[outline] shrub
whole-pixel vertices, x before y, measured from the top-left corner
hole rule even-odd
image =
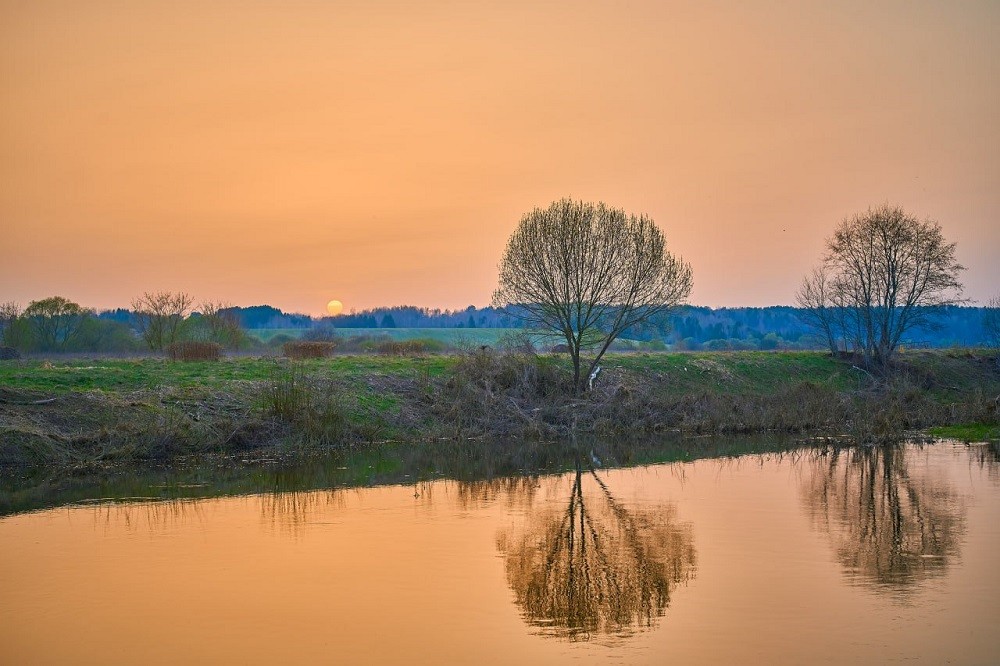
[[[15,348],[6,346],[0,346],[0,360],[15,360],[20,358],[20,354]]]
[[[438,341],[419,339],[412,339],[410,340],[388,340],[377,344],[375,350],[378,354],[402,356],[415,355],[431,351],[442,351],[444,344],[434,344]]]
[[[484,349],[460,357],[441,388],[432,398],[432,413],[456,428],[455,437],[489,433],[504,436],[550,437],[565,420],[566,413],[562,408],[566,400],[573,396],[573,381],[565,366],[527,351],[496,351]]]
[[[213,342],[189,341],[173,342],[167,346],[166,349],[169,359],[177,361],[216,361],[220,359],[222,352],[222,345]]]
[[[303,332],[300,339],[313,342],[329,342],[336,343],[340,338],[334,327],[321,324]]]
[[[265,344],[271,348],[283,348],[285,344],[295,341],[297,339],[290,335],[284,333],[280,333],[268,338]]]
[[[283,345],[283,352],[286,357],[294,359],[321,358],[329,356],[333,351],[335,343],[326,341],[309,341],[297,340],[288,342]]]
[[[286,368],[277,368],[262,388],[261,407],[265,414],[291,426],[294,433],[308,442],[323,444],[336,444],[345,441],[348,435],[348,413],[340,387],[331,382],[309,375],[297,364],[292,363]]]

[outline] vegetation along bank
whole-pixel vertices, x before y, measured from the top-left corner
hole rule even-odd
[[[1000,437],[1000,358],[996,351],[909,351],[898,354],[892,373],[878,379],[861,367],[856,358],[820,352],[613,353],[606,356],[592,391],[575,391],[572,367],[566,355],[482,349],[465,353],[398,356],[349,355],[297,360],[282,358],[227,358],[217,361],[181,362],[160,358],[126,359],[16,360],[0,363],[0,466],[9,469],[89,469],[126,464],[169,464],[198,454],[246,452],[259,455],[355,447],[373,443],[484,440],[503,446],[513,440],[566,441],[581,434],[620,439],[672,432],[688,435],[779,433],[802,437],[833,436],[863,444],[893,442],[914,429],[984,439]]]

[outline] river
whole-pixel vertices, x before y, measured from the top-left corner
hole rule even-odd
[[[621,466],[600,446],[545,470],[512,475],[476,472],[461,481],[393,466],[385,485],[375,484],[348,465],[333,465],[341,481],[317,488],[315,472],[304,474],[313,484],[275,483],[273,476],[258,472],[261,492],[212,494],[209,483],[174,483],[170,493],[150,481],[133,480],[126,498],[90,486],[53,501],[24,504],[9,487],[0,532],[0,663],[397,663],[553,664],[558,663],[1000,663],[1000,468],[996,446],[943,443],[882,448],[792,447],[755,453]]]

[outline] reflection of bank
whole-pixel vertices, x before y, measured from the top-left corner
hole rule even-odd
[[[904,590],[925,578],[943,574],[951,560],[958,557],[965,528],[965,507],[961,498],[946,478],[913,468],[907,456],[908,447],[889,446],[843,449],[812,457],[805,464],[810,467],[802,489],[803,500],[814,525],[829,535],[838,560],[848,575],[857,577],[862,582]]]
[[[507,578],[525,619],[550,634],[584,640],[595,634],[626,634],[653,625],[668,607],[671,590],[694,575],[695,559],[691,525],[678,523],[674,506],[662,506],[653,511],[637,511],[623,507],[593,470],[584,472],[578,463],[565,509],[529,512],[523,529],[500,532],[497,545],[505,560]],[[559,477],[553,484],[564,482],[566,477]]]

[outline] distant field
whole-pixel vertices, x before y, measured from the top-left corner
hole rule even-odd
[[[501,337],[514,331],[514,329],[481,328],[336,328],[337,333],[344,337],[359,335],[379,336],[386,335],[396,340],[431,339],[443,342],[452,346],[471,345],[495,345]],[[248,329],[247,333],[265,342],[280,334],[296,338],[300,337],[309,329]]]
[[[525,332],[524,329],[486,328],[344,328],[335,328],[337,333],[345,338],[353,336],[388,336],[395,340],[429,339],[441,342],[453,347],[490,345],[495,347],[504,336]],[[294,328],[286,329],[247,329],[247,333],[266,343],[279,334],[297,339],[310,329]],[[619,337],[613,348],[620,351],[633,350],[649,350],[637,341]],[[532,336],[538,349],[547,349],[562,341],[550,337]]]

